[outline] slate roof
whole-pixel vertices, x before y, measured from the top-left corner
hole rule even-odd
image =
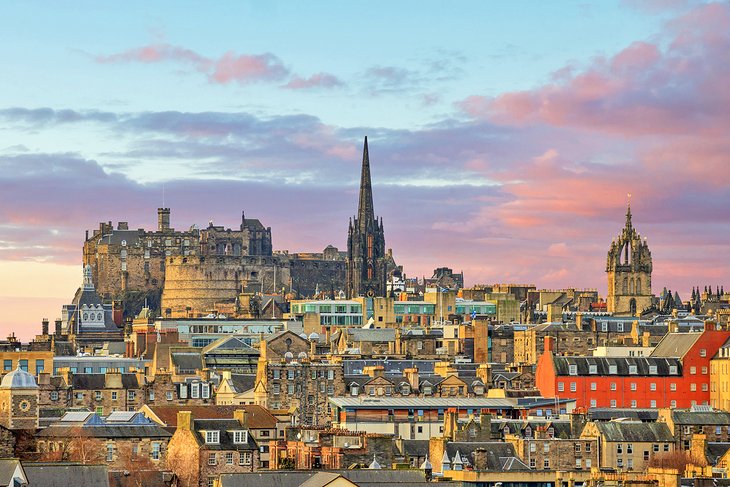
[[[612,442],[653,442],[657,443],[662,442],[669,443],[674,441],[673,435],[666,423],[654,422],[656,423],[644,422],[617,422],[601,422],[595,423],[597,427],[606,440]]]
[[[730,412],[722,411],[716,411],[698,412],[686,410],[672,410],[672,416],[675,424],[682,425],[730,425]]]
[[[702,335],[702,333],[667,333],[664,337],[657,345],[651,354],[651,357],[675,357],[682,358],[692,347]]]
[[[218,354],[230,354],[232,353],[244,355],[260,355],[259,350],[248,345],[240,338],[233,336],[223,337],[211,343],[202,349],[202,353],[205,355]]]
[[[16,485],[11,483],[14,478],[14,474],[16,470],[20,464],[20,460],[13,458],[4,458],[0,460],[0,485],[5,486]],[[21,470],[22,472],[22,465]]]
[[[57,487],[66,487],[70,486],[79,487],[109,487],[108,472],[108,467],[105,465],[85,465],[65,463],[25,463],[24,467],[30,486]]]
[[[343,360],[344,375],[354,375],[361,374],[365,367],[370,366],[382,365],[386,373],[395,373],[402,374],[403,370],[409,368],[418,368],[420,375],[429,374],[433,374],[436,360],[407,360],[373,359],[371,360]]]
[[[244,409],[247,413],[248,429],[272,429],[276,428],[277,422],[276,418],[266,409],[257,405],[245,405],[231,406],[209,405],[201,406],[191,405],[182,406],[164,405],[156,406],[147,404],[146,408],[150,411],[161,421],[163,426],[175,429],[177,426],[177,413],[180,411],[190,411],[194,419],[228,419],[233,418],[234,411]]]
[[[51,425],[40,432],[36,436],[40,437],[63,438],[78,436],[81,431],[90,437],[99,438],[169,438],[173,435],[158,424],[150,420],[140,413],[136,413],[128,421],[109,421],[93,413],[77,422],[70,422],[63,420]]]
[[[234,443],[234,438],[233,431],[240,431],[245,429],[237,419],[193,419],[194,426],[193,429],[198,441],[202,448],[209,450],[254,450],[259,449],[251,434],[247,435],[247,443]],[[209,443],[205,443],[205,431],[219,431],[219,443],[213,444]]]
[[[350,328],[346,330],[349,340],[353,342],[395,342],[396,329],[392,328],[376,328],[372,329]]]
[[[620,376],[670,376],[670,366],[677,366],[676,376],[681,375],[681,363],[678,358],[652,357],[591,357],[569,356],[553,356],[553,361],[556,371],[556,375],[563,376],[569,376],[569,365],[577,365],[577,376],[607,376],[611,375]],[[596,365],[598,371],[594,374],[590,374],[590,365]],[[630,366],[636,366],[637,374],[629,374]],[[656,366],[657,374],[649,374],[650,366]],[[610,365],[615,365],[618,371],[614,374],[610,373]]]
[[[706,450],[706,457],[708,461],[711,465],[715,466],[722,456],[724,456],[730,448],[730,443],[724,442],[708,442]]]
[[[256,376],[251,374],[231,374],[230,382],[237,393],[241,393],[252,389],[255,385],[256,380]]]
[[[172,365],[181,369],[188,370],[199,370],[203,368],[202,355],[198,352],[190,352],[174,351],[170,353]]]
[[[652,422],[658,420],[658,410],[656,409],[619,408],[589,408],[587,414],[588,420],[593,421],[608,421],[620,418],[628,418],[648,422]]]
[[[474,453],[477,449],[486,451],[487,464],[484,466],[487,471],[502,471],[506,463],[511,467],[519,467],[519,464],[503,461],[518,456],[512,444],[503,442],[449,442],[446,446],[446,451],[452,460],[452,462],[458,451],[463,462],[474,467]],[[528,466],[523,464],[525,468],[515,468],[519,470],[529,470]]]
[[[410,457],[422,457],[426,456],[429,452],[429,440],[404,440],[395,443],[401,446],[401,454]]]
[[[105,374],[101,373],[91,374],[79,373],[81,374],[73,374],[72,379],[72,386],[74,390],[103,390],[105,387]],[[140,385],[136,374],[128,373],[123,373],[121,376],[122,388],[127,389],[138,389]]]
[[[428,485],[422,472],[413,470],[393,470],[383,469],[379,470],[359,469],[351,470],[337,470],[328,472],[341,475],[352,482],[361,487],[379,487],[385,485],[394,485],[398,487],[419,487]],[[220,474],[221,487],[246,487],[253,485],[260,487],[300,487],[302,483],[321,472],[313,471],[272,471],[270,472],[227,474]]]

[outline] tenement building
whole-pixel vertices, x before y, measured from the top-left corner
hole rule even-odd
[[[653,299],[651,291],[652,257],[645,237],[643,240],[632,224],[632,216],[630,206],[628,206],[625,226],[621,234],[612,243],[608,253],[606,270],[608,277],[607,311],[615,315],[634,316],[651,307]]]
[[[371,182],[368,144],[366,136],[364,143],[358,212],[354,219],[350,221],[348,233],[347,268],[346,280],[347,294],[348,298],[361,296],[376,297],[382,297],[386,295],[387,263],[382,217],[379,222],[374,213],[374,209]]]

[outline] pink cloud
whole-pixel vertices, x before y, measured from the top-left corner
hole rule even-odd
[[[192,50],[164,43],[158,43],[127,50],[116,54],[96,56],[96,62],[104,63],[140,62],[148,64],[164,62],[175,62],[192,65],[195,70],[207,74],[210,82],[224,84],[235,82],[242,84],[265,81],[279,81],[289,76],[289,70],[278,57],[269,53],[252,55],[227,52],[217,59],[204,56]]]
[[[283,88],[295,90],[324,88],[335,88],[343,86],[345,85],[340,79],[333,75],[328,73],[318,73],[306,78],[296,76],[283,86]]]

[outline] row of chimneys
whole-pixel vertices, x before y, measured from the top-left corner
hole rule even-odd
[[[60,337],[62,333],[62,319],[55,319],[55,331],[54,333],[56,337]],[[49,321],[47,318],[43,318],[42,323],[42,335],[47,336],[49,335]]]

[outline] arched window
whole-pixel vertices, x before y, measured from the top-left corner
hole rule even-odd
[[[641,295],[642,293],[641,283],[641,279],[639,278],[637,278],[636,283],[636,293],[637,295]]]
[[[634,294],[634,279],[632,278],[629,282],[629,294]]]
[[[627,294],[628,290],[628,278],[624,278],[622,284],[622,294]]]

